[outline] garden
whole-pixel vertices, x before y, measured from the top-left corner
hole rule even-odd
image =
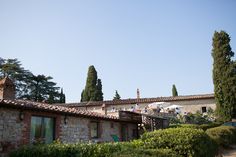
[[[149,132],[144,133],[139,139],[128,142],[103,143],[101,144],[84,143],[70,144],[63,144],[58,141],[51,144],[41,144],[29,146],[24,146],[10,154],[10,157],[43,157],[47,156],[54,157],[213,157],[219,154],[220,148],[229,146],[236,143],[236,128],[229,126],[218,126],[218,123],[211,123],[209,124],[204,124],[200,125],[194,124],[182,124],[176,125],[171,128]]]

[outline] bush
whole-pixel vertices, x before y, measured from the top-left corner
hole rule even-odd
[[[185,128],[169,128],[171,129],[159,130],[153,132],[145,133],[141,138],[141,140],[145,143],[144,147],[150,149],[163,148],[172,149],[172,150],[177,152],[179,155],[191,157],[212,157],[216,155],[217,151],[217,145],[204,131],[199,129]]]
[[[121,151],[117,153],[115,153],[111,156],[118,157],[182,157],[176,153],[177,152],[170,150],[172,149],[145,149],[141,148],[143,149],[137,149],[131,150]]]
[[[153,132],[145,133],[140,139],[129,142],[108,143],[98,144],[88,144],[83,143],[77,144],[66,144],[56,143],[45,145],[25,146],[11,153],[9,157],[75,157],[138,157],[178,157],[182,156],[195,157],[212,157],[216,154],[217,150],[217,146],[216,142],[209,137],[203,130],[199,129],[194,129],[197,125],[184,125],[179,128],[174,128],[162,130],[158,130]]]
[[[206,130],[206,132],[210,137],[216,141],[219,146],[227,147],[231,145],[232,144],[236,144],[236,128],[231,126],[219,126],[221,127],[217,127]]]
[[[9,155],[12,157],[23,157],[21,156],[28,157],[44,157],[48,156],[53,157],[68,157],[66,156],[73,157],[110,157],[112,153],[120,151],[121,149],[125,150],[126,146],[127,148],[131,146],[131,144],[127,143],[107,143],[103,144],[53,144],[43,145],[29,146],[25,146],[16,151],[13,152]]]
[[[204,130],[205,131],[208,129],[220,126],[221,125],[223,124],[221,123],[214,122],[214,123],[205,124],[199,125],[199,128]]]
[[[194,124],[178,124],[170,125],[169,128],[188,128],[201,129],[205,131],[210,128],[212,128],[220,126],[222,123],[210,123],[206,124],[202,124],[200,125]]]

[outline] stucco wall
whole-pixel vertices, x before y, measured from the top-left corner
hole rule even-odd
[[[210,106],[214,111],[216,107],[215,102],[215,101],[212,97],[212,99],[203,99],[191,100],[175,101],[167,102],[171,104],[171,105],[173,104],[183,106],[183,108],[181,108],[182,113],[187,112],[195,113],[197,110],[201,111],[202,107],[206,107],[208,109]],[[130,110],[133,105],[134,108],[136,104],[124,104],[120,105],[110,105],[106,107],[107,111],[107,114],[111,114],[115,115],[114,112],[110,112],[113,110],[114,107],[117,112],[119,109],[126,110]],[[102,107],[100,106],[93,107],[95,106],[93,106],[89,107],[88,105],[87,109],[96,112],[104,114],[106,112],[100,108]],[[142,109],[143,109],[148,106],[149,103],[139,103],[139,108]]]

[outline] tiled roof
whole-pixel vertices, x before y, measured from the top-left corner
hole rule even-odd
[[[33,110],[37,110],[49,112],[55,112],[64,114],[69,115],[76,115],[84,117],[96,118],[109,120],[120,121],[117,117],[109,115],[105,115],[89,111],[72,108],[65,107],[61,106],[52,105],[45,103],[34,102],[30,101],[22,100],[12,100],[0,99],[0,107],[9,107],[16,108]]]
[[[205,99],[210,99],[214,98],[214,94],[203,94],[199,95],[191,95],[170,97],[163,97],[149,98],[131,99],[112,100],[104,101],[89,102],[75,103],[58,104],[56,105],[60,105],[70,107],[74,107],[79,106],[83,107],[90,106],[99,106],[104,104],[109,105],[117,105],[130,104],[145,103],[162,102],[180,101],[194,100]]]

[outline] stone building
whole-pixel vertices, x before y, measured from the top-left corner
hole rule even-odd
[[[19,146],[31,144],[39,142],[50,143],[54,140],[59,140],[64,143],[74,143],[84,141],[99,142],[114,141],[114,136],[121,141],[127,141],[138,137],[138,126],[136,121],[122,119],[114,116],[101,114],[94,112],[82,110],[75,108],[70,108],[42,103],[23,100],[15,100],[15,87],[11,80],[6,77],[0,81],[0,156],[3,156],[11,150],[13,150]]]
[[[138,89],[137,91],[137,98],[131,99],[112,100],[106,101],[89,102],[75,103],[67,103],[66,106],[72,108],[76,108],[91,111],[96,112],[107,115],[118,115],[118,111],[122,110],[126,111],[130,111],[135,110],[141,111],[148,107],[149,104],[154,103],[167,103],[170,105],[177,105],[182,106],[181,110],[182,114],[187,113],[197,113],[195,112],[199,111],[202,113],[207,112],[211,107],[214,111],[216,107],[215,103],[214,94],[209,94],[191,95],[179,96],[171,97],[173,96],[167,97],[145,98],[140,98],[140,94]],[[64,105],[66,104],[62,104],[60,105]]]

